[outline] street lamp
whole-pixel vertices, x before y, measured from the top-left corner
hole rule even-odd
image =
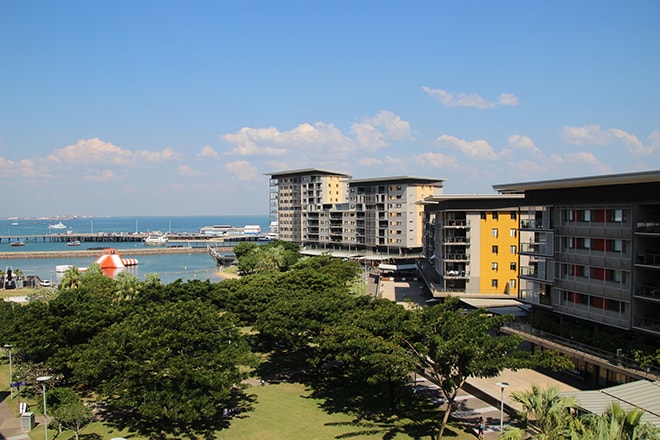
[[[504,397],[504,389],[510,386],[509,383],[505,382],[499,382],[495,384],[498,385],[501,389],[500,410],[500,432],[504,431],[503,430],[503,419]]]
[[[9,344],[5,344],[3,347],[8,350],[9,358],[9,377],[10,393],[12,400],[13,398],[12,377],[12,350],[13,345]]]
[[[46,398],[46,382],[51,379],[51,376],[42,376],[37,378],[37,382],[41,382],[42,386],[43,394],[43,409],[45,433],[45,440],[48,440],[48,423],[47,419]]]

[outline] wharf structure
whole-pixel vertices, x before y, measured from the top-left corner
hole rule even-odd
[[[304,253],[328,253],[338,256],[352,257],[356,256],[399,260],[418,258],[422,253],[423,208],[415,203],[425,197],[442,193],[442,180],[419,177],[403,176],[365,179],[353,179],[346,174],[314,169],[302,169],[267,174],[270,178],[270,204],[271,224],[276,223],[279,239],[300,244]]]

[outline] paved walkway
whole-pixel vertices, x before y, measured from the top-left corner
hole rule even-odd
[[[10,407],[9,403],[11,398],[8,392],[4,391],[0,393],[0,440],[29,440],[30,438],[27,434],[21,430],[21,421],[20,417],[16,417]]]

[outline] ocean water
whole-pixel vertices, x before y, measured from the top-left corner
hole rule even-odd
[[[80,247],[70,248],[63,243],[59,243],[26,241],[26,247],[11,247],[5,237],[16,237],[12,241],[39,234],[58,233],[66,234],[69,229],[73,233],[110,233],[159,232],[194,233],[204,226],[221,224],[237,226],[260,225],[264,233],[269,231],[269,215],[262,216],[192,216],[170,217],[103,217],[49,220],[45,219],[0,219],[0,237],[4,237],[0,245],[0,255],[4,252],[16,252],[78,250],[108,246],[114,247],[121,253],[121,249],[146,247],[141,242],[131,243],[82,243]],[[139,261],[138,265],[125,270],[143,280],[145,275],[151,273],[158,273],[162,281],[167,284],[179,279],[185,281],[195,279],[217,281],[221,278],[218,276],[215,261],[208,253],[182,253],[184,254],[150,255],[136,257]],[[97,259],[81,257],[71,258],[56,258],[0,259],[0,267],[3,271],[8,266],[14,269],[19,269],[26,275],[37,275],[41,278],[57,282],[61,275],[54,270],[59,265],[74,265],[81,268],[90,266]],[[67,229],[50,229],[48,224],[57,224],[60,220]]]

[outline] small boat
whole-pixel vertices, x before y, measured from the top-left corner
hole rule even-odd
[[[25,246],[25,242],[21,241],[17,241],[19,242],[12,242],[11,241],[10,246],[14,247],[18,247]]]
[[[81,244],[82,243],[78,240],[73,240],[75,241],[70,241],[66,243],[66,246],[80,246]]]
[[[48,227],[52,229],[65,229],[68,227],[61,222],[58,223],[54,224],[49,224]]]
[[[20,224],[17,222],[12,222],[11,225],[13,226],[17,226]]]
[[[167,244],[168,240],[167,236],[163,235],[148,235],[148,236],[144,238],[144,243],[145,245],[156,246],[163,246]]]

